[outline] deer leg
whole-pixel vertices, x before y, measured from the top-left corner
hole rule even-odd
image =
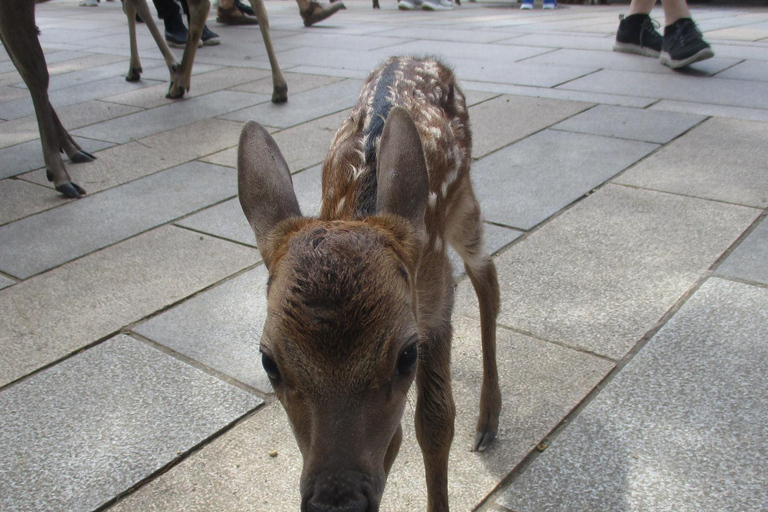
[[[269,22],[263,0],[250,0],[250,3],[258,20],[264,44],[269,60],[272,72],[273,88],[272,103],[282,103],[287,101],[287,95],[288,87],[280,69],[273,47],[269,27]]]
[[[86,191],[71,181],[61,157],[58,130],[60,123],[49,101],[47,92],[49,77],[44,54],[38,40],[34,19],[34,3],[23,0],[2,0],[0,4],[0,38],[30,92],[35,107],[48,179],[53,182],[57,191],[70,198],[80,198]],[[67,132],[61,127],[61,132]]]
[[[56,129],[58,143],[60,148],[66,153],[72,163],[84,163],[92,161],[96,159],[95,156],[83,150],[74,140],[64,128],[59,119],[54,109],[51,106],[51,111]]]
[[[188,0],[189,16],[188,38],[180,67],[172,74],[172,78],[168,93],[165,97],[172,98],[181,98],[190,88],[192,67],[193,65],[198,43],[202,35],[202,31],[210,9],[210,0]]]
[[[483,363],[483,378],[480,401],[480,411],[477,423],[474,451],[484,451],[497,435],[501,405],[501,396],[496,359],[496,320],[500,306],[500,296],[496,270],[493,261],[484,248],[481,212],[471,189],[460,208],[455,209],[460,218],[450,224],[452,228],[449,233],[449,241],[463,259],[466,271],[478,297],[480,314]]]
[[[178,69],[180,65],[166,43],[163,35],[158,28],[145,0],[124,0],[123,8],[128,18],[129,30],[131,45],[131,59],[129,71],[126,77],[126,81],[139,81],[142,70],[137,47],[135,29],[135,16],[137,13],[144,22],[149,30],[159,49],[168,67],[171,80],[173,80],[174,74]]]

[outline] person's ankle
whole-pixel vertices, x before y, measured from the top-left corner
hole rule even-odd
[[[226,10],[231,9],[234,5],[234,0],[219,0],[218,5],[218,7]]]

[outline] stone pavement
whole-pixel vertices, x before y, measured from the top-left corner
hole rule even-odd
[[[90,193],[80,201],[65,201],[46,183],[32,103],[11,62],[0,50],[0,511],[296,511],[301,461],[283,410],[276,404],[257,354],[267,277],[236,197],[236,144],[243,120],[254,119],[269,127],[290,164],[303,212],[319,211],[320,163],[368,71],[392,53],[436,54],[454,66],[468,96],[475,143],[473,177],[486,217],[487,244],[496,255],[503,301],[499,324],[499,357],[504,403],[499,439],[486,454],[470,453],[480,382],[479,328],[471,285],[458,273],[453,364],[458,417],[451,462],[450,495],[453,511],[768,511],[768,407],[768,53],[768,8],[696,6],[694,13],[717,57],[675,73],[652,59],[611,52],[617,17],[627,6],[574,6],[522,12],[511,2],[483,1],[442,13],[398,12],[394,0],[373,11],[368,0],[347,0],[348,9],[312,29],[303,28],[294,1],[267,1],[275,45],[290,88],[287,105],[270,104],[271,79],[256,27],[210,27],[221,34],[222,45],[199,49],[190,97],[178,102],[165,99],[168,75],[146,28],[138,26],[144,73],[141,83],[128,83],[128,29],[118,1],[81,9],[75,0],[61,0],[36,7],[51,76],[50,98],[64,124],[97,162],[69,166],[71,176]],[[411,404],[405,413],[406,439],[389,481],[382,511],[425,510],[424,470],[413,433]]]

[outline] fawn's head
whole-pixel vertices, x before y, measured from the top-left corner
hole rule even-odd
[[[388,117],[380,143],[378,162],[377,216],[351,220],[308,219],[301,216],[287,165],[271,136],[259,125],[249,121],[241,134],[238,161],[240,203],[257,237],[257,243],[269,271],[268,313],[261,340],[262,363],[287,414],[304,460],[301,482],[302,512],[377,512],[388,472],[400,446],[400,422],[418,361],[418,324],[415,280],[425,233],[424,216],[428,191],[427,169],[417,131],[405,109],[394,109]]]

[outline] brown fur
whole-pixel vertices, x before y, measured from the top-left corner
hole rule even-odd
[[[450,352],[453,281],[445,243],[451,243],[461,255],[480,300],[484,375],[475,449],[484,450],[496,434],[501,403],[495,359],[495,320],[499,305],[495,267],[482,246],[481,214],[469,180],[471,138],[465,100],[450,70],[435,60],[398,58],[388,60],[368,77],[350,117],[339,128],[323,168],[323,202],[319,219],[301,219],[287,167],[269,134],[253,122],[244,127],[239,156],[240,199],[270,273],[267,318],[260,347],[278,373],[273,382],[277,396],[285,407],[304,458],[301,490],[303,511],[377,511],[389,470],[399,448],[402,432],[400,425],[406,394],[413,380],[417,382],[416,428],[425,461],[430,512],[448,511],[447,466],[455,413],[450,384]],[[401,374],[399,368],[412,341],[418,340],[418,367],[415,373]]]

